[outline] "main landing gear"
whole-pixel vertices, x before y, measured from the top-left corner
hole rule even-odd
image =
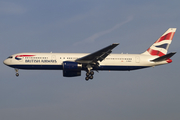
[[[86,75],[85,80],[88,81],[89,79],[93,79],[94,77],[93,78],[94,72],[92,69],[93,69],[93,66],[98,73],[97,69],[99,65],[99,63],[97,61],[96,63],[92,65],[88,64],[87,63],[86,70]]]
[[[86,74],[85,80],[88,81],[89,79],[93,79],[94,72],[92,71],[88,72]]]
[[[15,69],[16,73],[15,75],[18,77],[19,75],[18,70],[20,69]]]

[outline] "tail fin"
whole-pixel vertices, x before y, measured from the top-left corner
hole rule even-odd
[[[176,28],[169,28],[154,44],[143,53],[142,54],[150,55],[155,56],[162,56],[166,55],[169,47],[171,43],[176,30]]]

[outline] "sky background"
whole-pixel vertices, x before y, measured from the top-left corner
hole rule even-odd
[[[169,1],[159,0],[90,0],[32,0],[28,1],[22,0],[0,0],[0,81],[0,119],[3,120],[94,120],[180,120],[180,76],[179,72],[180,34],[179,30],[180,26],[180,0],[174,0]],[[120,71],[112,72],[105,71],[95,72],[94,79],[90,81],[85,81],[85,72],[82,72],[82,77],[66,78],[62,77],[62,71],[37,71],[19,70],[20,76],[16,78],[14,69],[8,67],[3,64],[3,60],[13,54],[23,52],[56,52],[91,53],[96,51],[113,43],[120,43],[120,45],[113,50],[113,53],[129,53],[136,54],[144,52],[150,46],[170,27],[176,27],[177,29],[172,43],[168,52],[178,52],[173,58],[173,62],[167,65],[127,72]]]

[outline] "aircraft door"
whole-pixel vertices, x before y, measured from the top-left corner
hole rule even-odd
[[[140,58],[141,57],[137,56],[135,58],[136,63],[140,63]]]

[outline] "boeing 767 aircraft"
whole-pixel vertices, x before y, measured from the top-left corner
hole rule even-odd
[[[9,56],[5,61],[4,59],[4,64],[10,67],[15,68],[16,74],[16,76],[19,76],[18,70],[20,69],[33,70],[62,70],[63,72],[63,76],[66,77],[70,77],[81,76],[81,72],[82,70],[86,71],[86,75],[85,80],[93,79],[94,71],[106,70],[121,71],[127,71],[134,70],[151,67],[159,65],[167,64],[172,62],[171,57],[177,52],[172,52],[167,54],[168,49],[171,43],[176,30],[176,28],[169,28],[153,45],[144,52],[140,54],[111,54],[112,50],[113,49],[120,44],[115,43],[95,52],[90,54],[88,53],[20,53]]]

